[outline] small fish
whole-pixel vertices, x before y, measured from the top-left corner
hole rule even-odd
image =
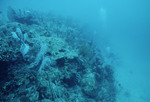
[[[2,11],[0,11],[0,14],[2,14]]]

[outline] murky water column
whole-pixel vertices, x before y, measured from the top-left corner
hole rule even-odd
[[[119,65],[115,65],[115,71],[116,79],[118,82],[119,86],[119,94],[117,98],[117,102],[150,102],[150,94],[149,90],[150,86],[150,37],[150,15],[149,11],[150,3],[149,1],[143,1],[137,0],[139,1],[132,0],[122,1],[117,0],[113,1],[106,1],[108,2],[103,1],[103,5],[100,8],[100,17],[101,15],[100,21],[102,25],[100,26],[104,28],[102,32],[103,33],[103,37],[107,42],[108,40],[108,44],[106,44],[106,50],[109,46],[109,50],[113,49],[112,50],[112,52],[117,53],[117,57],[118,55],[120,59],[120,63]],[[107,22],[107,26],[106,28],[106,24]]]

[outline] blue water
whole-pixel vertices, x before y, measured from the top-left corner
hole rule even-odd
[[[25,9],[32,9],[37,10],[41,12],[52,12],[55,14],[60,15],[66,17],[70,17],[83,23],[88,24],[91,28],[92,32],[90,36],[94,37],[94,42],[98,47],[102,49],[103,54],[107,57],[111,52],[117,55],[119,61],[112,64],[109,58],[106,60],[114,66],[116,80],[121,84],[121,88],[119,93],[117,97],[117,102],[150,102],[150,62],[150,1],[148,0],[90,0],[34,0],[0,0],[0,11],[2,11],[4,16],[8,6],[16,8]]]

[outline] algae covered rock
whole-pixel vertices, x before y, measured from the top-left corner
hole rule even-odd
[[[83,78],[81,84],[82,84],[82,88],[84,89],[82,89],[84,93],[88,96],[93,98],[97,97],[98,91],[97,82],[96,82],[94,73],[89,73],[85,74]]]
[[[72,48],[70,47],[72,46],[70,46],[62,39],[54,37],[52,37],[48,40],[50,40],[49,44],[50,42],[49,47],[50,45],[50,49],[49,49],[54,59],[57,59],[55,60],[65,57],[69,59],[73,59],[74,57],[78,57],[78,51]]]

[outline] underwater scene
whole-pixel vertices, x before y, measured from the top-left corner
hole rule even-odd
[[[148,0],[84,0],[14,0],[0,0],[0,102],[150,102],[150,1]]]

